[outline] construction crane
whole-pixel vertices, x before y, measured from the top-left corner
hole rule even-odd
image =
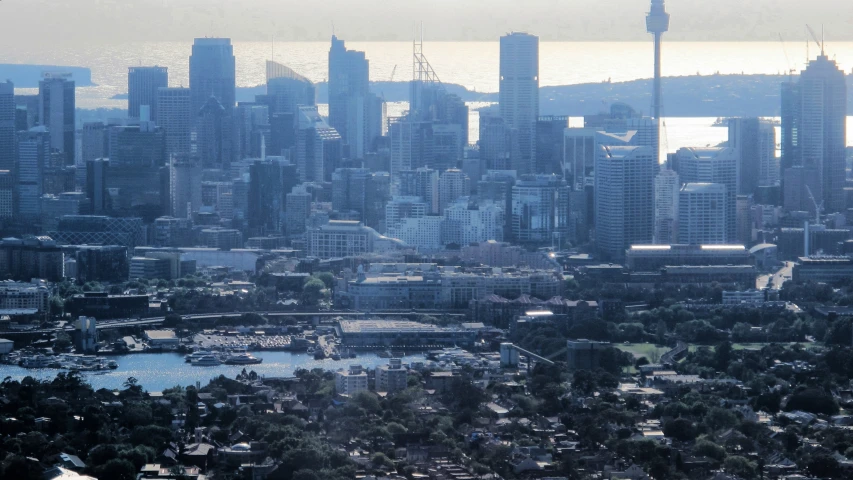
[[[808,195],[809,199],[811,200],[814,206],[816,215],[815,220],[815,225],[820,225],[820,212],[822,211],[824,203],[823,200],[819,205],[817,202],[811,191],[810,187],[806,184],[806,188]]]
[[[396,73],[397,65],[395,64],[392,70],[392,72],[390,76],[390,80],[388,81],[393,82]]]
[[[786,60],[786,64],[788,68],[788,72],[789,76],[793,76],[796,70],[792,65],[788,54],[785,41],[781,33],[778,34],[778,35]]]
[[[823,28],[822,33],[820,40],[814,30],[807,24],[806,27],[812,38],[816,44],[820,49],[821,53],[821,57],[825,55],[823,36]]]

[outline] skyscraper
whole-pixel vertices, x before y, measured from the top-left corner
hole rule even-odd
[[[779,184],[781,175],[778,161],[775,155],[776,142],[774,125],[770,120],[758,118],[735,118],[729,120],[728,129],[728,146],[738,150],[738,194],[749,195],[757,194],[759,186],[766,187],[774,186]]]
[[[739,162],[738,150],[731,148],[710,147],[706,148],[681,148],[676,152],[675,164],[682,183],[716,183],[726,185],[726,241],[733,243],[737,241],[736,210],[736,199],[738,186],[737,175],[737,166]]]
[[[679,198],[680,182],[678,174],[672,170],[667,168],[661,170],[655,178],[654,183],[654,244],[671,244],[676,243],[678,231],[677,223],[679,208]]]
[[[107,188],[107,180],[110,162],[107,158],[99,158],[90,160],[86,162],[86,193],[91,205],[93,214],[100,215],[109,210],[110,204],[110,200]]]
[[[320,117],[316,106],[303,106],[298,108],[298,122],[297,126],[295,162],[299,176],[301,181],[318,181],[331,180],[331,174],[340,164],[342,156],[342,137]]]
[[[7,170],[11,171],[14,167],[15,159],[16,114],[16,108],[14,96],[14,84],[10,81],[0,83],[0,170]]]
[[[332,35],[328,65],[329,125],[339,133],[345,144],[349,145],[351,149],[361,143],[358,139],[364,132],[364,103],[369,91],[369,63],[364,53],[346,49],[345,42]],[[357,152],[350,151],[350,156],[354,156]]]
[[[594,196],[595,200],[596,230],[596,241],[600,252],[605,259],[618,261],[624,258],[625,250],[633,244],[650,244],[653,238],[654,206],[654,178],[659,169],[652,147],[628,146],[599,146],[596,158]]]
[[[191,128],[191,96],[189,88],[160,88],[157,93],[158,115],[157,124],[164,130],[167,156],[186,154],[190,153]]]
[[[47,128],[50,135],[50,147],[63,153],[65,165],[73,165],[75,161],[75,84],[70,78],[70,74],[45,73],[43,78],[39,83],[39,117],[43,126]]]
[[[686,183],[679,192],[678,222],[678,243],[685,244],[727,244],[726,227],[727,223],[726,198],[727,194],[725,185],[712,183]]]
[[[429,121],[421,121],[406,117],[392,118],[389,126],[390,148],[390,172],[393,184],[398,185],[400,172],[426,167],[433,163],[434,155],[433,122]]]
[[[798,82],[783,85],[782,96],[782,124],[783,167],[801,166],[806,169],[815,169],[818,174],[821,192],[812,192],[819,204],[823,200],[826,211],[835,212],[845,209],[844,192],[845,172],[846,122],[847,90],[844,72],[822,52],[816,59],[811,61],[801,74]]]
[[[17,191],[16,214],[30,218],[38,217],[40,213],[40,198],[43,193],[44,172],[50,156],[50,135],[44,126],[38,126],[27,131],[18,133],[17,145],[16,186]]]
[[[441,174],[438,181],[439,199],[439,213],[443,213],[445,209],[453,203],[459,198],[468,195],[470,191],[470,179],[460,169],[448,169]]]
[[[500,114],[509,128],[517,129],[518,133],[517,139],[520,156],[511,168],[517,170],[520,174],[533,172],[536,155],[536,125],[539,115],[539,38],[525,33],[514,32],[500,38],[500,89],[499,98]]]
[[[193,213],[199,209],[202,205],[201,193],[202,169],[200,165],[186,156],[172,157],[170,165],[170,190],[171,216],[178,218],[191,218]]]
[[[230,39],[224,38],[196,38],[192,47],[192,53],[189,59],[189,84],[191,98],[190,105],[191,121],[195,122],[199,113],[210,97],[215,97],[223,107],[226,113],[230,113],[236,103],[235,59]]]
[[[268,60],[266,64],[267,94],[269,98],[270,115],[278,113],[295,113],[299,105],[312,106],[316,104],[316,88],[311,81],[284,65]]]
[[[128,117],[137,119],[140,118],[140,106],[147,105],[150,109],[150,119],[159,125],[158,108],[158,89],[168,87],[168,72],[167,67],[151,66],[149,67],[129,67],[128,72]]]

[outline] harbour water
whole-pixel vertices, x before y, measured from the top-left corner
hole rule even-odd
[[[126,108],[126,100],[110,99],[114,95],[127,93],[127,67],[142,65],[158,65],[169,67],[169,81],[172,86],[188,86],[188,58],[191,52],[192,38],[182,42],[122,42],[111,38],[103,44],[48,43],[44,45],[30,45],[18,43],[0,44],[0,56],[4,63],[49,64],[88,67],[97,86],[77,89],[77,106],[81,108]],[[782,74],[804,68],[807,48],[803,42],[789,42],[784,46],[777,41],[767,42],[663,42],[663,76],[730,74]],[[540,86],[629,81],[652,76],[652,42],[540,42]],[[256,86],[265,83],[265,61],[271,58],[283,63],[315,82],[326,81],[329,42],[278,42],[274,47],[268,42],[233,41],[238,87]],[[499,42],[430,42],[428,38],[424,45],[424,53],[443,82],[459,84],[477,92],[497,92],[499,79]],[[412,47],[411,42],[347,42],[348,48],[365,51],[370,63],[370,76],[373,81],[405,81],[411,79]],[[853,42],[834,42],[827,45],[829,55],[848,73],[853,66]]]
[[[186,362],[183,354],[170,353],[150,354],[133,354],[108,357],[119,364],[118,369],[101,372],[83,372],[82,377],[95,388],[120,389],[129,377],[135,377],[147,391],[159,391],[179,385],[183,386],[194,385],[198,382],[205,385],[213,378],[223,375],[233,379],[245,368],[247,372],[254,371],[260,376],[271,377],[283,377],[292,376],[296,370],[301,368],[308,369],[318,368],[334,371],[356,363],[370,369],[388,363],[388,359],[371,352],[359,353],[357,358],[315,360],[313,356],[302,353],[275,351],[255,352],[256,357],[263,358],[263,363],[255,365],[221,365],[213,367],[194,366]],[[52,369],[28,369],[13,365],[0,365],[0,379],[8,377],[19,381],[27,376],[42,380],[51,380],[62,370]],[[403,363],[423,361],[425,357],[421,354],[414,354],[403,357]]]

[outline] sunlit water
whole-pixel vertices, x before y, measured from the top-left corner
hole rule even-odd
[[[329,359],[317,360],[304,353],[269,351],[254,354],[263,359],[263,364],[242,366],[230,365],[222,365],[214,367],[199,367],[186,363],[183,355],[169,353],[157,354],[134,354],[108,357],[118,362],[120,368],[104,372],[83,372],[84,379],[95,388],[121,388],[128,377],[135,377],[147,391],[158,391],[178,385],[185,386],[199,383],[203,386],[213,378],[223,375],[232,379],[245,368],[247,372],[253,370],[263,377],[290,377],[299,368],[311,369],[320,368],[333,371],[356,364],[371,368],[388,363],[388,359],[380,357],[374,353],[359,353],[357,358],[336,360]],[[54,378],[60,370],[54,369],[30,369],[9,365],[0,365],[0,379],[10,377],[15,380],[20,380],[27,376],[48,380]],[[424,360],[423,354],[408,355],[403,358],[404,363]]]

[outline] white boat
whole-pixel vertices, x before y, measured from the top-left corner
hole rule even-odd
[[[228,357],[224,363],[230,365],[245,365],[260,364],[263,359],[256,357],[249,353],[240,353]]]
[[[220,360],[215,356],[211,354],[207,354],[193,361],[192,364],[194,366],[217,366],[221,365]]]
[[[47,367],[56,360],[44,355],[35,355],[22,358],[21,366],[25,368],[49,368]]]
[[[187,363],[193,363],[199,359],[205,356],[211,355],[211,352],[207,351],[199,351],[191,353],[185,356],[185,359]]]

